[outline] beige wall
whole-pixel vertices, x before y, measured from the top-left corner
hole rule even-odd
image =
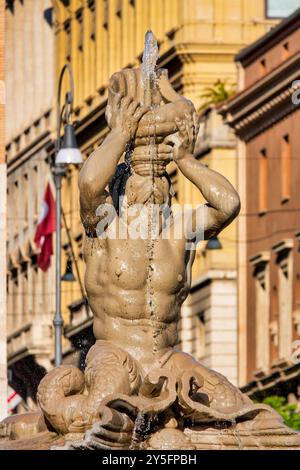
[[[38,124],[32,129],[33,123],[42,118],[52,108],[54,95],[53,54],[53,31],[44,18],[44,11],[51,6],[51,0],[25,0],[21,2],[16,0],[13,4],[13,11],[6,7],[6,40],[5,57],[7,97],[6,110],[8,118],[6,122],[6,144],[10,143],[14,140],[21,139],[18,143],[19,148],[26,145],[26,141],[35,139],[40,131]],[[17,152],[17,145],[12,144],[11,154]],[[25,129],[30,131],[24,136]]]

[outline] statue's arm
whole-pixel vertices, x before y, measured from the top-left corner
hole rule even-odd
[[[99,148],[94,151],[85,162],[81,170],[79,178],[80,206],[81,217],[86,233],[90,236],[95,236],[96,227],[100,219],[96,214],[97,208],[107,201],[108,195],[106,188],[115,174],[117,164],[125,151],[127,145],[134,137],[140,118],[149,110],[129,97],[123,97],[119,94],[116,94],[113,105],[114,111],[117,115],[114,126]]]
[[[197,234],[200,238],[202,234],[205,239],[215,236],[233,220],[238,215],[240,208],[240,202],[239,195],[229,181],[223,176],[214,170],[210,169],[194,158],[193,153],[195,141],[198,131],[198,125],[195,117],[186,116],[186,119],[177,123],[178,129],[178,142],[174,146],[174,158],[178,167],[185,177],[189,179],[199,190],[207,202],[191,212],[191,220],[188,220],[188,228],[191,233],[186,236]]]
[[[240,208],[240,200],[237,193],[229,181],[220,174],[208,168],[195,159],[192,155],[187,155],[184,159],[179,162],[178,166],[181,171],[200,191],[208,204],[203,204],[193,211],[192,216],[192,221],[191,226],[192,234],[197,233],[203,229],[204,233],[204,239],[207,239],[218,234],[224,228],[238,215]]]
[[[85,162],[81,170],[79,178],[80,208],[81,219],[87,235],[91,236],[95,236],[95,230],[100,218],[95,214],[98,207],[106,202],[108,195],[106,188],[113,176],[117,165],[126,147],[126,140],[122,134],[116,130],[112,130],[108,135],[99,148],[94,151]]]

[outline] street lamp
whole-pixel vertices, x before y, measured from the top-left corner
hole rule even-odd
[[[75,134],[74,128],[70,120],[73,108],[74,84],[72,70],[70,64],[65,64],[62,69],[59,77],[57,101],[57,136],[55,148],[55,165],[53,171],[56,189],[56,310],[53,322],[55,333],[55,366],[61,365],[62,361],[62,331],[64,322],[61,311],[61,190],[62,178],[65,174],[67,165],[72,164],[76,165],[83,163],[83,159],[77,144]],[[63,78],[66,71],[69,73],[70,89],[65,96],[65,102],[61,110],[61,91]],[[65,124],[63,141],[61,143],[61,127],[64,116]]]
[[[73,272],[72,265],[72,261],[71,257],[68,257],[66,265],[66,269],[64,274],[61,278],[61,281],[68,282],[73,282],[76,280],[74,275]]]
[[[218,237],[216,236],[210,238],[209,239],[206,245],[206,249],[211,250],[222,249],[222,245]]]

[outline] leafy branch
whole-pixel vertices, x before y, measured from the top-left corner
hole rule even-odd
[[[209,106],[217,104],[225,101],[236,92],[236,84],[229,84],[227,80],[218,79],[214,84],[210,87],[205,88],[203,94],[199,96],[204,100],[204,101],[200,108],[203,109]]]
[[[269,405],[277,411],[282,417],[286,425],[296,430],[300,431],[300,415],[297,404],[291,404],[287,403],[286,397],[276,396],[272,396],[266,397],[262,402]]]

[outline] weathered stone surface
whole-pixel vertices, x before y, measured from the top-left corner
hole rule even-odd
[[[50,450],[52,446],[57,445],[62,446],[64,442],[64,438],[62,436],[58,436],[56,433],[52,433],[48,431],[44,431],[46,432],[36,434],[29,438],[25,439],[18,439],[14,440],[4,439],[0,439],[0,450]]]

